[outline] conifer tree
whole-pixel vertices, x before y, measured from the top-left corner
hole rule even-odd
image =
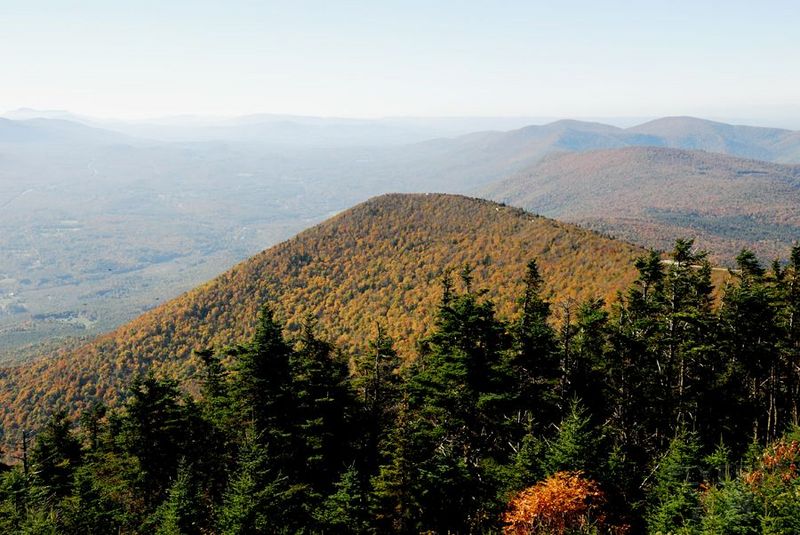
[[[259,437],[277,455],[288,455],[292,447],[291,438],[295,401],[293,396],[290,363],[293,356],[292,348],[284,338],[281,325],[277,322],[269,305],[264,305],[260,312],[255,333],[251,343],[235,351],[234,380],[231,386],[231,393],[240,416],[253,423]],[[216,396],[222,395],[219,364],[212,359],[208,368],[207,388],[210,395]]]
[[[681,432],[672,440],[668,449],[656,466],[654,483],[649,495],[650,506],[646,517],[649,533],[692,533],[697,527],[699,508],[699,494],[697,488],[700,471],[699,448],[696,437],[689,433]]]
[[[291,527],[302,528],[303,516],[295,516],[298,509],[297,504],[292,503],[292,487],[287,477],[274,469],[267,451],[251,427],[246,433],[240,451],[236,469],[230,478],[218,515],[217,530],[221,535],[238,535],[256,533],[272,533],[291,532]]]
[[[408,401],[408,395],[404,392],[398,410],[396,422],[390,434],[385,455],[386,459],[371,482],[373,490],[370,497],[370,508],[373,518],[373,524],[379,532],[412,533],[419,517],[417,499],[421,478],[415,465],[415,456],[420,454],[413,450]]]
[[[138,460],[140,473],[138,483],[141,487],[145,501],[152,506],[162,501],[175,475],[179,461],[185,454],[187,425],[186,416],[180,402],[181,397],[176,381],[167,379],[157,379],[151,374],[144,377],[138,377],[134,379],[124,413],[121,418],[119,439],[125,451]]]
[[[46,490],[48,495],[57,498],[62,498],[68,495],[72,488],[73,478],[75,471],[80,465],[82,457],[80,443],[71,429],[72,424],[68,418],[66,411],[59,411],[50,420],[36,438],[31,453],[31,462],[33,478],[38,485]]]
[[[346,364],[334,351],[331,345],[316,335],[316,322],[309,316],[302,326],[296,349],[292,355],[291,366],[292,379],[291,386],[296,405],[294,410],[293,455],[295,472],[301,481],[307,483],[311,492],[317,497],[330,490],[341,469],[346,466],[352,455],[349,439],[353,438],[349,431],[352,420],[353,398],[347,379],[348,375]]]
[[[400,373],[401,359],[394,349],[392,339],[386,335],[382,326],[378,325],[376,338],[369,343],[369,351],[358,360],[356,375],[353,381],[353,387],[358,393],[365,410],[366,440],[366,471],[373,472],[384,458],[386,442],[396,419],[401,393],[401,378]]]
[[[559,395],[557,388],[561,374],[556,346],[555,332],[548,322],[550,317],[550,305],[541,295],[543,283],[536,261],[532,259],[527,266],[524,282],[524,292],[520,301],[522,313],[519,319],[513,326],[513,348],[511,354],[511,366],[517,380],[520,410],[533,412],[534,420],[543,427],[555,422],[558,409]]]
[[[724,331],[722,350],[729,371],[725,377],[726,407],[721,407],[718,416],[726,421],[730,437],[738,437],[738,442],[726,439],[727,443],[739,450],[752,440],[763,442],[778,435],[779,428],[776,424],[776,406],[777,370],[779,355],[778,341],[781,337],[777,321],[777,312],[773,306],[773,292],[764,277],[765,271],[751,251],[743,250],[737,258],[736,282],[728,285],[723,300],[720,316],[721,327]],[[746,438],[749,430],[750,439]]]
[[[415,454],[414,470],[419,480],[414,483],[430,490],[419,496],[420,515],[415,520],[415,527],[424,530],[482,530],[497,520],[494,512],[499,508],[492,482],[495,475],[490,468],[499,457],[507,460],[510,456],[504,421],[497,417],[497,408],[506,404],[497,388],[505,382],[497,376],[507,346],[502,323],[495,318],[493,302],[481,299],[483,292],[455,295],[445,290],[445,297],[439,307],[434,331],[422,344],[423,351],[411,372],[408,385],[411,447]],[[465,287],[470,288],[469,270],[461,275]]]
[[[158,524],[156,535],[198,535],[203,533],[202,521],[206,516],[200,507],[201,500],[192,469],[185,461],[181,461],[177,471],[177,476],[169,491],[166,499],[157,512]]]
[[[355,534],[367,533],[369,529],[369,522],[368,495],[364,488],[361,476],[354,463],[342,473],[341,478],[336,482],[334,492],[327,496],[314,515],[323,532],[328,533]]]
[[[600,470],[599,447],[600,442],[592,426],[590,417],[579,400],[575,399],[571,402],[569,411],[560,424],[556,436],[551,440],[547,441],[543,461],[543,470],[546,475],[551,475],[557,472],[581,472],[595,478]]]

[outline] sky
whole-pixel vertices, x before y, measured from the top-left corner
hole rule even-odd
[[[345,1],[146,0],[126,1],[0,0],[0,111],[24,107],[66,110],[101,117],[140,118],[179,114],[237,115],[261,112],[346,117],[433,116],[648,117],[667,115],[693,115],[714,118],[759,118],[763,122],[800,121],[800,8],[795,1],[553,1]]]

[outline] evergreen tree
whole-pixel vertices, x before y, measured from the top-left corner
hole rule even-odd
[[[440,531],[453,530],[468,531],[485,529],[497,521],[498,504],[493,482],[495,461],[511,458],[505,423],[498,415],[498,408],[506,404],[498,387],[506,382],[497,376],[507,346],[502,323],[495,318],[493,303],[482,299],[483,291],[477,294],[470,292],[455,296],[445,288],[445,297],[439,307],[435,330],[422,344],[423,351],[411,372],[408,385],[410,445],[414,454],[412,484],[427,490],[419,495],[419,515],[414,520],[416,529]],[[469,270],[461,274],[465,287],[470,288]]]
[[[161,502],[172,483],[180,459],[185,457],[187,422],[186,416],[180,402],[180,395],[176,381],[167,379],[158,379],[151,375],[134,379],[124,413],[120,420],[120,440],[125,452],[135,457],[138,461],[140,471],[137,484],[141,488],[145,500],[150,507]]]
[[[404,393],[398,411],[397,419],[387,442],[386,461],[380,466],[378,474],[371,481],[373,490],[370,499],[370,508],[373,518],[373,523],[378,532],[413,533],[416,520],[419,516],[419,506],[416,500],[421,478],[414,465],[416,452],[412,450],[411,431],[409,417],[408,396]]]
[[[560,397],[558,386],[562,374],[557,349],[555,332],[548,322],[551,314],[550,305],[541,295],[543,283],[536,261],[532,260],[528,263],[524,283],[524,292],[520,302],[523,313],[513,327],[513,347],[511,353],[511,364],[518,391],[520,410],[532,413],[535,420],[543,428],[557,421]]]
[[[367,533],[369,529],[369,520],[368,497],[363,486],[361,476],[353,463],[344,473],[335,486],[335,491],[326,497],[320,508],[315,513],[315,518],[324,533],[356,534]]]
[[[251,421],[261,439],[278,456],[289,455],[293,447],[291,439],[295,403],[290,365],[293,354],[292,349],[283,336],[282,327],[276,320],[270,306],[264,305],[260,313],[254,337],[250,344],[235,351],[234,379],[231,389],[239,415]],[[210,359],[207,368],[206,391],[218,410],[226,410],[219,405],[224,399],[224,384],[221,379],[221,367],[217,360]],[[275,458],[279,463],[288,465],[291,460]]]
[[[609,333],[609,314],[604,308],[604,301],[597,299],[590,299],[579,306],[574,329],[574,349],[571,369],[567,370],[568,382],[567,395],[580,399],[588,406],[593,408],[593,417],[600,418],[607,416],[603,409],[609,406],[606,376],[610,350]]]
[[[287,533],[292,532],[291,526],[296,526],[298,532],[302,526],[303,517],[295,517],[297,506],[292,503],[293,490],[287,477],[274,469],[267,451],[251,428],[245,435],[239,454],[237,468],[231,477],[218,514],[217,531],[223,535],[242,535],[258,533]]]
[[[175,481],[169,490],[167,498],[157,511],[158,523],[156,535],[198,535],[203,533],[202,521],[205,517],[200,506],[201,500],[197,486],[191,466],[181,460]]]
[[[778,428],[776,421],[779,355],[779,341],[781,336],[777,321],[777,312],[773,305],[774,295],[764,276],[765,272],[752,252],[745,250],[737,257],[737,282],[727,286],[720,313],[721,327],[723,331],[722,355],[729,367],[723,381],[726,407],[721,407],[717,416],[726,423],[726,442],[740,450],[752,440],[764,441],[777,436]]]
[[[378,325],[376,338],[369,343],[369,351],[358,360],[356,375],[353,381],[353,387],[358,393],[365,410],[366,440],[366,470],[372,473],[385,458],[386,450],[386,442],[397,417],[397,412],[401,394],[400,358],[394,349],[392,339],[386,335],[384,329]]]
[[[31,451],[31,462],[33,478],[37,485],[45,489],[48,495],[57,498],[63,498],[71,492],[75,470],[79,467],[82,459],[80,442],[74,435],[71,422],[67,417],[66,411],[58,411],[49,421],[44,428],[38,435]]]
[[[670,442],[669,448],[656,466],[654,483],[649,495],[650,506],[646,517],[649,533],[692,533],[696,529],[699,512],[699,494],[697,488],[700,471],[699,458],[699,446],[694,436],[687,433],[681,433]]]
[[[318,338],[315,332],[316,324],[311,318],[307,318],[302,327],[296,350],[292,355],[291,366],[292,378],[291,387],[296,403],[294,410],[293,459],[298,481],[309,484],[310,499],[316,499],[330,490],[341,469],[353,460],[350,429],[354,403],[350,386],[347,382],[348,374],[346,364],[327,342]]]
[[[558,427],[558,431],[555,437],[547,442],[543,462],[543,468],[546,475],[551,475],[557,472],[564,471],[572,472],[576,471],[584,473],[595,479],[599,471],[599,446],[600,442],[591,423],[591,419],[586,410],[581,404],[579,400],[575,399],[571,403],[569,411]]]

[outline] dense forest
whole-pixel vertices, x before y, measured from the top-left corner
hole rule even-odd
[[[534,256],[545,279],[544,294],[549,298],[583,300],[595,296],[610,300],[636,278],[632,261],[645,250],[589,231],[488,201],[455,195],[394,194],[381,196],[354,207],[282,243],[268,249],[205,284],[170,301],[82,347],[71,347],[15,367],[0,368],[0,427],[5,428],[5,441],[19,441],[19,430],[43,425],[55,405],[68,408],[74,418],[96,398],[111,406],[122,402],[131,378],[152,369],[183,382],[202,376],[203,362],[193,354],[199,348],[217,348],[247,341],[254,333],[261,304],[270,301],[291,335],[296,335],[308,313],[319,317],[319,334],[344,351],[363,351],[379,317],[387,334],[396,340],[396,349],[403,358],[414,357],[416,340],[430,333],[439,297],[438,280],[447,266],[471,264],[476,284],[488,288],[500,314],[512,315],[527,261]],[[606,278],[592,275],[597,272],[607,273]]]
[[[445,275],[429,333],[416,341],[416,358],[404,361],[377,317],[373,336],[360,351],[344,351],[323,339],[311,315],[290,335],[274,312],[277,303],[264,303],[252,340],[217,351],[199,351],[203,378],[197,395],[185,394],[175,379],[150,373],[134,379],[122,407],[90,406],[76,420],[58,412],[36,436],[25,440],[16,459],[0,476],[0,531],[7,533],[492,533],[800,533],[800,431],[798,427],[800,392],[800,247],[794,247],[789,262],[765,269],[753,253],[744,250],[718,304],[714,300],[710,264],[689,240],[677,240],[669,263],[653,252],[636,260],[637,279],[607,307],[602,299],[588,299],[567,309],[562,322],[554,323],[537,263],[530,261],[520,287],[516,312],[501,316],[486,290],[477,286],[469,266]]]

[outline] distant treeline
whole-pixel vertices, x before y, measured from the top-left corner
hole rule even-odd
[[[469,267],[443,278],[441,297],[430,335],[418,341],[416,359],[405,363],[379,324],[367,351],[348,356],[318,336],[314,318],[309,317],[291,340],[266,304],[251,342],[200,354],[204,367],[201,393],[190,397],[170,378],[145,375],[132,382],[124,406],[112,410],[96,404],[73,423],[65,413],[56,414],[0,477],[0,533],[156,533],[160,534],[343,533],[768,533],[800,533],[800,430],[800,247],[795,247],[788,263],[765,269],[751,252],[743,251],[719,302],[714,301],[711,266],[690,240],[677,240],[669,264],[654,252],[637,260],[638,279],[608,307],[597,299],[564,306],[562,322],[554,324],[535,260],[529,263],[515,318],[500,318],[485,290],[474,287]]]

